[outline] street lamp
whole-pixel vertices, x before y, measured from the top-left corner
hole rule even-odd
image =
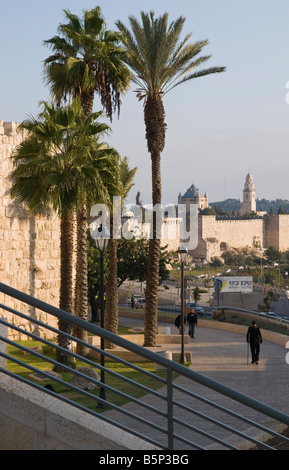
[[[102,234],[102,226],[98,230],[97,236],[95,238],[96,246],[100,253],[100,325],[103,330],[104,328],[104,254],[108,246],[109,241],[109,237],[106,233]],[[105,361],[105,357],[103,351],[105,350],[103,337],[101,337],[101,383],[105,385],[105,375],[104,371]],[[106,400],[106,392],[105,387],[101,386],[100,391],[99,398]],[[105,406],[103,402],[99,402],[98,405],[99,408],[103,408]]]
[[[185,311],[184,306],[185,308],[184,301],[184,265],[187,259],[188,253],[189,252],[185,249],[180,249],[178,253],[181,265],[181,324],[180,328],[181,340],[181,359],[180,361],[183,365],[185,361],[184,348],[184,325]]]

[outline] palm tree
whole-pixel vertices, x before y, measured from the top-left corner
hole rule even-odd
[[[12,181],[11,193],[17,202],[26,204],[32,212],[50,206],[60,215],[61,223],[60,249],[61,267],[60,299],[59,308],[72,313],[73,297],[73,284],[72,280],[73,260],[73,217],[74,211],[83,201],[83,192],[87,191],[95,198],[106,201],[110,198],[104,182],[110,178],[113,166],[110,158],[104,154],[109,153],[103,143],[99,143],[98,139],[107,129],[106,124],[99,124],[97,120],[101,113],[95,113],[83,121],[82,109],[78,101],[74,100],[73,104],[63,109],[43,102],[43,110],[36,119],[32,117],[23,122],[20,127],[28,132],[28,136],[16,149],[12,157],[14,164],[14,169],[11,175]],[[66,349],[70,349],[70,341],[60,334],[58,339],[59,345]],[[71,334],[71,327],[59,320],[59,330]],[[58,361],[62,363],[68,360],[67,355],[58,352]]]
[[[114,333],[114,334],[118,334],[118,288],[117,271],[118,261],[117,252],[118,242],[117,238],[111,237],[108,248],[109,256],[109,263],[108,276],[106,288],[106,301],[105,324],[105,329]],[[121,197],[122,204],[133,185],[133,180],[136,174],[137,168],[130,169],[128,159],[129,158],[125,157],[119,161],[119,183],[116,188],[116,195]],[[111,210],[111,233],[113,229],[113,213]],[[108,348],[112,347],[112,343],[106,341],[106,347]]]
[[[63,10],[68,23],[58,25],[59,36],[55,36],[43,42],[52,48],[54,54],[45,60],[44,77],[56,99],[60,101],[68,96],[79,96],[86,117],[92,111],[95,91],[99,96],[103,108],[110,119],[115,111],[120,111],[121,95],[127,90],[130,80],[130,73],[124,62],[124,51],[120,44],[121,37],[120,33],[106,29],[106,23],[101,13],[101,8],[98,6],[91,10],[84,10],[82,19],[68,10]]]
[[[102,106],[111,120],[115,110],[119,113],[121,102],[120,95],[127,90],[130,80],[130,72],[124,62],[124,51],[120,44],[121,34],[117,32],[106,30],[106,25],[99,6],[91,10],[84,10],[82,19],[67,10],[64,11],[67,23],[58,25],[59,35],[44,42],[53,49],[53,54],[45,60],[44,76],[58,102],[67,99],[67,96],[80,97],[81,103],[85,116],[92,112],[95,92],[99,95]],[[87,201],[84,200],[83,206],[79,210],[77,216],[77,258],[75,310],[78,316],[83,317],[87,316],[88,302],[87,265],[87,220],[88,216]]]
[[[213,67],[206,69],[196,70],[201,65],[208,60],[210,56],[198,56],[208,41],[199,41],[190,45],[189,41],[191,35],[187,35],[184,39],[180,39],[185,20],[182,16],[168,25],[168,14],[164,13],[160,18],[155,18],[154,13],[147,14],[141,11],[141,23],[133,16],[129,17],[131,32],[120,20],[116,23],[123,36],[123,41],[126,48],[126,62],[133,72],[132,81],[138,86],[137,93],[138,100],[144,100],[144,117],[148,150],[151,156],[152,174],[152,203],[155,208],[161,204],[161,155],[165,145],[166,126],[165,121],[165,112],[163,100],[164,95],[179,85],[195,78],[224,71],[224,67]],[[161,218],[154,212],[152,237],[150,241],[147,274],[145,320],[145,346],[154,346],[156,342],[158,291],[158,279],[160,252],[160,228],[155,222]]]

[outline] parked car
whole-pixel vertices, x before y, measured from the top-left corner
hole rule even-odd
[[[135,303],[135,308],[143,308],[141,309],[145,308],[145,304],[146,304],[145,298],[139,298]]]
[[[282,318],[277,315],[273,312],[259,312],[260,315],[264,317],[270,318],[280,322],[282,322]]]
[[[275,318],[280,318],[273,312],[259,312],[260,315],[267,316]]]
[[[203,316],[204,314],[204,310],[201,306],[194,302],[191,302],[186,304],[187,310],[187,314],[191,308],[194,309],[195,313],[199,316]]]

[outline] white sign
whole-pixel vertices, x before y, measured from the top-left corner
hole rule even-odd
[[[253,290],[253,280],[252,276],[231,277],[227,276],[229,277],[219,277],[215,279],[216,285],[215,284],[216,290],[218,290],[218,286],[217,284],[219,284],[219,291],[220,293],[225,292],[252,292]]]

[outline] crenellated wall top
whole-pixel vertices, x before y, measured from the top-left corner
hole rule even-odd
[[[18,126],[19,126],[19,123],[15,122],[6,122],[2,120],[0,120],[0,135],[2,135],[11,136],[16,135]]]

